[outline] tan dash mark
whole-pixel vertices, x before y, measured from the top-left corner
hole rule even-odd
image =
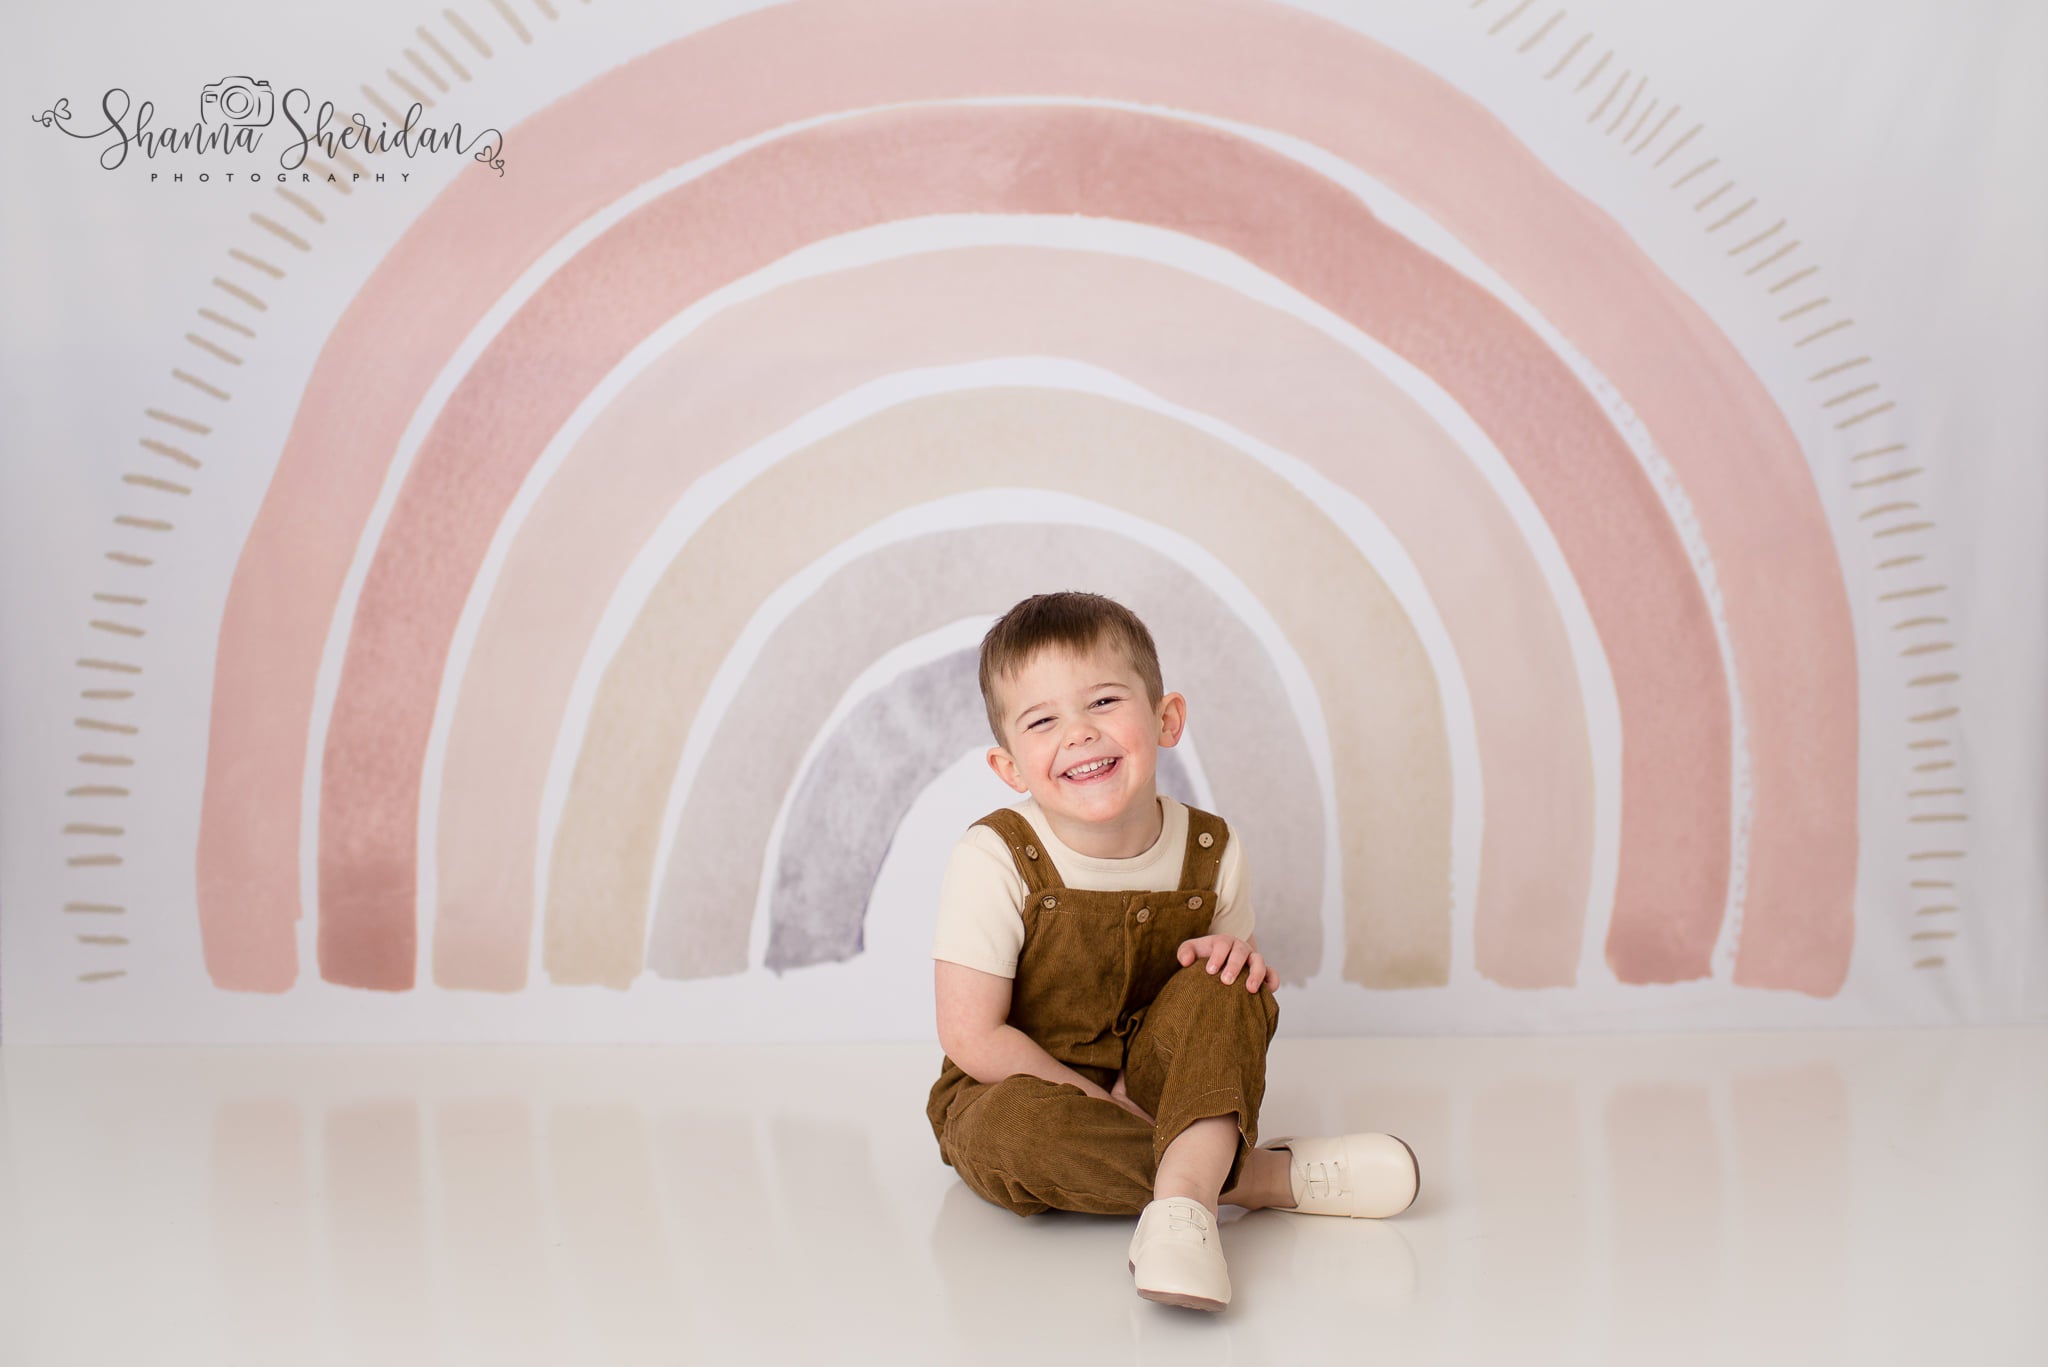
[[[1613,54],[1611,48],[1601,56],[1581,80],[1575,88],[1575,93],[1581,93],[1595,80],[1611,58]]]
[[[251,211],[249,218],[256,224],[302,252],[310,252],[312,243],[265,215]]]
[[[1582,49],[1592,36],[1588,33],[1581,36],[1566,52],[1552,69],[1546,73],[1544,79],[1549,80],[1553,79],[1560,74]]]
[[[504,0],[491,0],[491,4],[524,44],[531,44],[532,38],[527,28],[518,18]]]
[[[1558,10],[1547,20],[1528,38],[1523,41],[1517,48],[1518,53],[1526,54],[1546,37],[1566,13],[1562,10]]]
[[[1730,249],[1727,255],[1731,257],[1736,256],[1761,243],[1777,233],[1785,226],[1786,220],[1781,218],[1769,228]]]
[[[152,408],[145,410],[145,417],[201,435],[210,434],[211,428],[194,420],[177,415],[169,414]]]
[[[1842,329],[1852,325],[1853,319],[1842,319],[1799,340],[1794,345],[1798,347],[1802,347]]]
[[[231,394],[205,382],[182,370],[173,368],[172,374],[174,378],[218,400],[227,401],[231,399]]]
[[[1769,255],[1754,263],[1745,271],[1745,275],[1754,275],[1796,249],[1801,243],[1799,239],[1794,240],[1781,246]]]
[[[186,333],[185,340],[230,364],[238,366],[244,364],[243,358],[229,351],[215,343],[194,333]]]
[[[1626,84],[1632,72],[1624,70],[1617,79],[1614,85],[1589,114],[1585,121],[1590,124],[1600,117]]]
[[[387,68],[386,73],[387,79],[395,86],[410,100],[421,105],[423,109],[431,110],[437,104],[428,94],[407,80],[392,68]]]
[[[1514,22],[1518,18],[1533,4],[1534,0],[1520,0],[1519,4],[1498,20],[1494,22],[1488,30],[1488,37],[1494,36]]]
[[[1623,139],[1624,144],[1631,142],[1635,139],[1651,116],[1655,114],[1660,102],[1657,98],[1653,97],[1635,123]]]
[[[1681,106],[1673,105],[1665,114],[1649,134],[1632,148],[1631,156],[1638,155],[1658,137],[1680,111]]]
[[[149,438],[142,438],[139,443],[143,448],[172,460],[188,468],[195,469],[201,468],[201,462],[183,450]]]
[[[1710,225],[1707,231],[1711,233],[1718,230],[1746,212],[1755,204],[1756,200],[1753,196],[1736,209],[1731,211]]]
[[[1809,377],[1809,382],[1817,382],[1852,368],[1869,363],[1871,358],[1867,355],[1853,358],[1826,368]]]
[[[242,323],[231,319],[209,308],[201,308],[196,311],[200,316],[218,325],[252,339],[256,337],[255,330]]]
[[[482,56],[487,59],[493,56],[492,51],[475,31],[457,14],[451,9],[443,9],[443,16],[456,31]]]
[[[1889,411],[1895,407],[1895,403],[1891,401],[1886,402],[1845,419],[1835,424],[1836,430],[1842,430]]]
[[[277,279],[283,279],[286,273],[279,267],[268,261],[236,248],[230,248],[228,254],[231,258],[237,260]],[[402,121],[394,119],[394,123]]]
[[[91,982],[102,981],[126,976],[126,970],[104,970],[78,974],[79,982]]]
[[[327,221],[325,215],[310,201],[288,189],[278,188],[275,192],[314,222],[323,224]]]
[[[447,93],[451,88],[447,81],[413,48],[407,47],[403,52],[415,70],[428,79],[435,87],[438,92]],[[422,28],[418,31],[424,35],[426,31]]]
[[[242,287],[222,278],[215,277],[212,282],[218,288],[237,297],[250,306],[260,311],[267,311],[267,303],[255,294]]]
[[[1695,125],[1670,146],[1653,164],[1653,169],[1664,165],[1666,161],[1693,139],[1695,135],[1702,131],[1704,127],[1703,123]]]
[[[1819,266],[1808,266],[1785,277],[1769,288],[1768,293],[1775,294],[1779,292],[1817,272]]]
[[[463,82],[468,83],[473,79],[470,73],[432,32],[423,25],[416,30],[421,40],[433,49],[436,54]]]

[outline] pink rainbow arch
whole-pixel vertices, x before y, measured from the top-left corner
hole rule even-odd
[[[728,24],[632,63],[521,130],[529,159],[561,170],[535,172],[533,192],[460,181],[396,249],[345,319],[314,382],[229,594],[202,819],[199,897],[210,971],[222,986],[279,991],[295,974],[297,777],[325,622],[383,465],[434,366],[508,279],[575,222],[628,187],[692,154],[688,135],[597,157],[576,142],[593,128],[633,128],[637,114],[663,105],[662,127],[698,133],[698,151],[750,132],[862,103],[1004,92],[1100,95],[1197,109],[1308,138],[1349,159],[1418,203],[1497,268],[1622,390],[1685,481],[1722,576],[1744,700],[1753,707],[1755,839],[1736,981],[1829,993],[1840,985],[1851,935],[1854,854],[1854,666],[1840,576],[1823,519],[1795,444],[1756,380],[1696,309],[1607,220],[1552,179],[1471,103],[1404,61],[1347,31],[1288,11],[1226,3],[934,7],[889,1],[861,9],[859,31],[879,44],[859,61],[847,61],[845,10],[798,3]],[[1639,602],[1606,606],[1603,635],[1655,656],[1647,676],[1616,679],[1641,704],[1645,682],[1669,714],[1654,709],[1627,728],[1635,791],[1691,787],[1713,796],[1630,809],[1610,959],[1659,958],[1698,977],[1720,916],[1719,886],[1726,876],[1726,712],[1718,720],[1687,703],[1719,688],[1718,656],[1702,650],[1696,601],[1666,618]],[[1340,215],[1339,196],[1294,182],[1215,138],[1122,116],[981,111],[938,119],[956,155],[963,125],[982,135],[971,158],[1004,155],[1030,169],[1008,186],[987,186],[979,204],[955,181],[942,204],[1004,212],[1109,212],[1186,227],[1180,206],[1238,202],[1268,189]],[[1273,271],[1344,313],[1370,313],[1354,263],[1305,258]],[[404,934],[383,899],[323,901],[323,944],[333,915],[337,977],[350,981],[348,926]],[[391,642],[378,637],[391,568],[404,562],[380,549],[351,646],[357,679]],[[427,327],[385,330],[406,303],[406,282],[432,262],[457,307]],[[1645,822],[1684,826],[1678,854],[1707,851],[1631,881],[1629,850],[1642,851]],[[1176,198],[1159,169],[1196,151],[1229,163],[1236,175]],[[1539,497],[1592,597],[1603,583],[1568,533],[1571,473]],[[351,688],[348,665],[328,758],[349,792],[349,740],[366,695]],[[1651,565],[1668,591],[1690,570],[1670,560],[1675,538],[1646,533],[1645,555],[1621,563]],[[819,78],[743,90],[732,77],[773,57]],[[1286,63],[1284,90],[1220,78],[1219,65]],[[1077,184],[1076,168],[1113,149],[1127,178]],[[308,509],[339,516],[316,545],[290,542]],[[1210,237],[1260,261],[1240,224],[1204,224]],[[1683,717],[1662,772],[1636,759]],[[459,393],[442,422],[492,431],[493,415],[464,411]],[[336,858],[383,857],[337,825]],[[366,415],[344,405],[367,387],[396,401]],[[896,215],[933,202],[907,173]],[[474,558],[446,563],[458,606]],[[1416,357],[1427,370],[1455,372],[1460,357],[1431,352]],[[1609,448],[1595,467],[1605,479],[1629,461]],[[488,537],[490,508],[456,508]],[[864,130],[838,129],[818,140],[835,151]],[[447,271],[449,243],[474,254]],[[1429,128],[1427,146],[1400,135]]]

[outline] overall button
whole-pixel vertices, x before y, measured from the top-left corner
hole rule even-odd
[[[1042,900],[1042,906],[1047,909],[1051,909],[1057,907],[1057,897],[1050,895],[1046,895]]]
[[[1136,913],[1135,918],[1137,922],[1143,923],[1150,919],[1151,912],[1149,907],[1141,907]]]
[[[1202,900],[1200,896],[1193,896],[1188,899],[1187,906],[1191,909],[1199,909],[1202,904]]]
[[[1209,848],[1213,846],[1214,842],[1214,838],[1212,834],[1206,831],[1199,833],[1197,838],[1198,844],[1203,848]]]
[[[1028,859],[1035,860],[1039,859],[1039,852],[1036,846],[1032,844],[1027,844],[1023,848]]]

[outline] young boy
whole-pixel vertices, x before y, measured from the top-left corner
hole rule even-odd
[[[999,778],[1030,800],[982,817],[955,846],[944,880],[934,951],[938,1035],[946,1056],[926,1109],[943,1158],[977,1194],[1022,1216],[1049,1209],[1139,1216],[1128,1259],[1139,1296],[1169,1304],[1220,1311],[1232,1295],[1215,1216],[1219,1204],[1365,1217],[1394,1215],[1412,1203],[1420,1181],[1412,1150],[1396,1137],[1374,1134],[1255,1143],[1267,1047],[1278,1024],[1273,972],[1255,946],[1241,849],[1223,820],[1156,793],[1157,748],[1176,745],[1186,722],[1186,699],[1164,690],[1152,636],[1131,611],[1099,594],[1057,593],[1027,598],[996,623],[982,642],[980,683],[996,743],[986,757]]]

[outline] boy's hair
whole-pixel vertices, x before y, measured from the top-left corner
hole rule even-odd
[[[980,652],[980,684],[991,729],[999,746],[1008,746],[997,688],[998,682],[1013,675],[1044,649],[1059,648],[1083,655],[1105,642],[1125,653],[1147,691],[1149,704],[1156,709],[1165,693],[1154,640],[1142,621],[1128,608],[1101,594],[1066,591],[1032,596],[1013,606],[985,635]]]

